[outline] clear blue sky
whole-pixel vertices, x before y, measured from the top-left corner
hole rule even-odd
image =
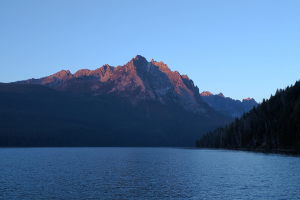
[[[69,69],[73,72],[81,68],[96,68],[106,63],[113,65],[121,65],[125,63],[137,54],[143,55],[148,59],[162,60],[169,65],[171,69],[190,76],[201,90],[208,90],[215,93],[222,92],[227,96],[239,99],[250,96],[255,98],[259,101],[263,98],[267,98],[278,88],[283,88],[293,83],[300,78],[300,1],[296,0],[197,0],[94,0],[42,0],[18,0],[0,0],[0,82],[7,82],[49,75],[61,69]]]

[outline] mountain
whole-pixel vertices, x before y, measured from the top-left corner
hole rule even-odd
[[[170,70],[166,64],[152,60],[148,62],[143,56],[137,56],[124,65],[116,67],[105,65],[95,70],[82,69],[73,74],[66,69],[46,77],[15,82],[8,84],[0,84],[0,146],[193,146],[196,139],[203,133],[228,123],[231,119],[214,110],[205,103],[199,94],[199,90],[187,76]]]
[[[82,69],[73,74],[67,70],[63,70],[52,75],[43,78],[26,80],[17,82],[17,83],[28,84],[34,84],[43,85],[59,91],[67,91],[76,94],[86,94],[95,96],[104,95],[109,95],[127,98],[133,103],[137,103],[144,100],[151,100],[162,103],[162,104],[175,103],[187,110],[193,112],[206,115],[212,112],[212,109],[207,106],[200,97],[199,90],[189,78],[187,75],[180,75],[177,71],[172,72],[166,64],[152,60],[149,62],[143,57],[139,55],[123,66],[113,67],[114,66],[105,65],[95,70]]]
[[[241,116],[246,112],[250,110],[254,107],[258,105],[258,103],[252,98],[246,98],[241,101],[239,100],[235,100],[231,98],[227,97],[225,97],[222,93],[214,95],[214,94],[208,91],[203,91],[200,95],[202,98],[209,106],[225,115],[229,116],[233,118],[237,118]]]
[[[202,137],[197,143],[198,147],[226,148],[258,150],[300,153],[300,83],[298,80],[294,86],[285,88],[287,89],[277,91],[275,96],[271,96],[270,100],[264,101],[258,106],[253,109],[231,124],[213,131]]]

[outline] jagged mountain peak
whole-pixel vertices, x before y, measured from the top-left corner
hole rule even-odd
[[[105,69],[105,70],[109,69],[110,70],[114,69],[114,67],[108,64],[104,64],[101,68]]]
[[[156,66],[162,71],[168,72],[171,71],[167,64],[166,64],[162,61],[155,61],[153,58],[150,63]]]
[[[127,65],[129,64],[133,64],[138,67],[147,65],[148,62],[146,58],[140,55],[136,55],[135,57],[130,60],[127,64]]]
[[[87,69],[82,69],[78,70],[77,73],[76,71],[74,75],[75,77],[88,76],[90,74],[91,70]]]
[[[192,80],[188,77],[189,76],[184,74],[180,76],[183,77],[181,78],[188,80]]]
[[[54,77],[62,79],[64,79],[64,78],[72,76],[72,72],[71,74],[70,70],[62,70],[58,72],[57,72],[50,76],[50,77]]]
[[[100,71],[103,75],[104,74],[107,72],[111,72],[114,71],[116,67],[112,66],[108,64],[106,64],[104,65],[99,68],[98,68],[91,73],[94,74],[99,74]]]
[[[204,91],[200,93],[200,96],[210,96],[214,95],[212,92],[208,91]]]
[[[137,55],[132,59],[134,60],[138,60],[147,61],[147,60],[144,56],[137,54],[139,55]]]
[[[220,94],[216,94],[219,96],[225,98],[224,94],[222,93],[218,93]]]
[[[253,98],[247,97],[249,98],[245,98],[241,101],[245,102],[244,101],[246,102],[249,101],[255,101],[255,99]]]
[[[92,96],[105,95],[112,95],[126,98],[135,103],[146,100],[153,101],[157,101],[164,104],[174,103],[180,105],[187,110],[191,111],[204,113],[209,112],[210,109],[207,104],[216,110],[223,108],[225,104],[216,102],[218,101],[226,100],[226,105],[229,105],[231,101],[236,104],[240,104],[242,103],[250,107],[256,104],[256,102],[249,99],[242,102],[224,96],[222,93],[215,95],[209,91],[205,91],[199,94],[199,89],[187,75],[181,75],[179,72],[171,70],[168,65],[161,61],[155,61],[153,58],[149,63],[144,56],[137,55],[126,64],[122,66],[114,67],[106,64],[94,70],[82,69],[73,74],[68,70],[62,70],[50,76],[38,79],[32,79],[25,81],[21,81],[21,83],[38,84],[45,85],[54,89],[76,93],[94,95]],[[219,107],[213,107],[213,105],[217,103]],[[205,100],[204,97],[210,98]],[[232,106],[227,110],[231,110]],[[239,113],[245,112],[243,110]]]
[[[146,58],[140,55],[137,55],[126,64],[122,66],[113,67],[107,64],[95,70],[84,69],[78,70],[74,75],[70,71],[64,70],[59,72],[54,75],[38,79],[23,81],[23,83],[41,84],[58,90],[69,91],[76,93],[80,93],[89,94],[95,96],[104,94],[124,97],[133,102],[137,102],[141,100],[146,100],[157,101],[164,104],[172,103],[179,104],[187,110],[204,113],[209,112],[210,108],[204,103],[200,97],[198,88],[194,85],[193,81],[189,79],[187,75],[181,75],[178,71],[173,71],[162,61],[158,62],[152,59],[149,63]]]

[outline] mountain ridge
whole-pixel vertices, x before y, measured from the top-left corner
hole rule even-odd
[[[82,69],[72,74],[69,70],[63,70],[48,76],[36,79],[29,79],[8,84],[0,85],[0,130],[1,146],[140,146],[194,146],[194,142],[201,134],[230,122],[231,118],[218,112],[205,103],[200,96],[198,88],[188,76],[172,70],[163,62],[158,62],[152,59],[149,63],[143,56],[136,56],[124,65],[114,67],[107,64],[94,70]]]
[[[158,62],[152,59],[149,63],[144,57],[138,55],[122,66],[113,67],[107,64],[100,67],[94,70],[83,69],[79,70],[73,74],[68,70],[62,70],[49,76],[38,79],[31,79],[17,82],[15,83],[32,84],[38,84],[47,86],[55,89],[64,91],[68,90],[77,93],[89,93],[93,95],[109,94],[130,97],[132,102],[136,102],[142,99],[148,99],[157,100],[163,103],[176,100],[186,109],[190,111],[204,113],[209,109],[199,96],[199,89],[187,75],[182,75],[176,71],[171,71],[169,67],[162,61]]]
[[[258,105],[258,104],[255,100],[255,99],[248,97],[249,98],[244,98],[242,101],[233,99],[229,97],[225,97],[223,93],[215,94],[214,93],[208,91],[204,91],[200,93],[200,95],[205,102],[211,107],[217,111],[221,112],[222,113],[233,118],[237,118],[241,116],[245,113],[252,109],[254,107]]]

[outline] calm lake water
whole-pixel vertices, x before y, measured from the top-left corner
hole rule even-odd
[[[296,157],[270,154],[255,153],[236,151],[163,148],[1,148],[0,153],[0,199],[6,200],[15,199],[19,200],[56,199],[76,200],[81,199],[112,199],[117,200],[134,199],[138,200],[145,199],[176,199],[180,200],[189,199],[202,200],[220,199],[224,200],[251,199],[274,200],[285,199],[289,200],[300,199],[300,158]]]

